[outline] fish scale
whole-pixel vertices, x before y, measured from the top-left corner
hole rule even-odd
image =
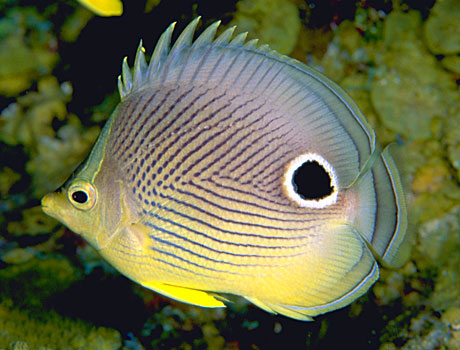
[[[198,22],[197,18],[184,30],[171,48],[172,24],[161,37],[147,66],[142,45],[138,48],[132,73],[125,58],[118,84],[121,102],[106,124],[87,160],[58,192],[46,195],[42,201],[43,210],[83,236],[101,255],[123,274],[146,287],[177,300],[205,307],[224,307],[220,293],[239,295],[265,310],[303,320],[347,305],[365,293],[379,276],[378,261],[390,266],[402,265],[407,247],[405,236],[407,225],[405,201],[397,169],[387,147],[382,151],[376,146],[374,133],[358,108],[344,90],[318,72],[253,40],[245,42],[246,34],[233,35],[234,26],[214,38],[220,22],[213,23],[193,42],[193,36]],[[315,189],[324,185],[308,167],[314,164],[329,184],[322,195],[304,195],[298,188]],[[293,178],[305,167],[303,178],[297,183]]]

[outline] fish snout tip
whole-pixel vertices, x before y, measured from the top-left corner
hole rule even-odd
[[[53,199],[53,193],[47,193],[41,200],[41,204],[42,210],[46,213],[44,214],[51,215],[52,213],[52,209],[51,211]]]

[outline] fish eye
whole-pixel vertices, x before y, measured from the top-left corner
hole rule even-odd
[[[302,207],[319,208],[323,208],[335,203],[337,199],[337,181],[335,172],[331,164],[318,154],[307,153],[299,156],[290,162],[285,173],[284,186],[288,196],[294,201]]]
[[[69,188],[67,194],[69,200],[75,208],[86,211],[92,209],[96,201],[96,192],[94,188],[91,184],[86,182],[79,181],[72,184]]]
[[[84,204],[88,199],[88,195],[83,191],[76,191],[72,193],[72,199],[76,202],[82,204]]]

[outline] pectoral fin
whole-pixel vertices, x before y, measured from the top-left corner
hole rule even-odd
[[[204,291],[159,283],[142,282],[141,284],[145,287],[163,295],[182,302],[202,307],[215,308],[222,307],[226,307],[225,304],[215,298],[215,297]]]

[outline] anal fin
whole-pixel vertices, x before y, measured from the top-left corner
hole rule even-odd
[[[249,301],[260,308],[270,313],[277,314],[278,313],[291,318],[304,321],[313,321],[313,318],[303,313],[291,308],[285,306],[268,303],[263,302],[256,298],[244,297]]]
[[[141,283],[143,286],[156,292],[176,300],[186,303],[202,307],[213,308],[226,307],[224,303],[208,293],[204,291],[160,283],[142,282]]]

